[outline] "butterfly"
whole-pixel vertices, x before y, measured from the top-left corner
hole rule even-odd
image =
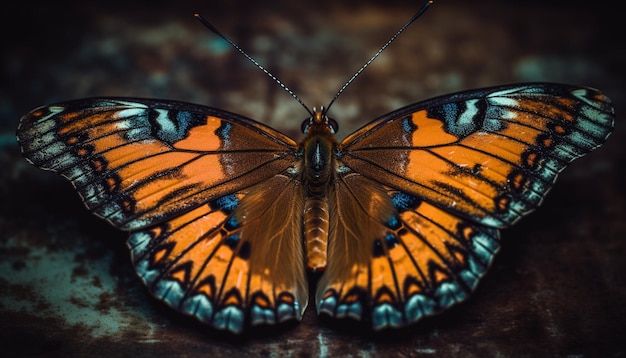
[[[338,123],[327,115],[328,108],[314,109],[302,124],[303,139],[299,142],[257,121],[220,109],[176,101],[132,98],[87,98],[40,107],[22,117],[16,134],[24,157],[35,166],[60,174],[72,182],[88,210],[118,228],[130,232],[127,243],[135,270],[150,292],[169,306],[216,329],[240,333],[250,326],[275,324],[301,319],[309,300],[308,272],[316,273],[315,304],[319,314],[365,322],[374,330],[407,326],[465,300],[485,274],[500,246],[499,230],[510,226],[538,207],[561,171],[572,161],[602,145],[613,129],[614,109],[608,97],[591,88],[549,83],[530,83],[471,90],[415,103],[375,119],[340,142],[335,137]]]

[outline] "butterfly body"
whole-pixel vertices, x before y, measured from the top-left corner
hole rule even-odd
[[[335,165],[333,154],[337,143],[334,136],[336,129],[332,127],[323,111],[314,111],[314,115],[303,123],[303,130],[307,136],[302,140],[303,156],[303,175],[302,179],[305,199],[303,216],[304,222],[304,237],[307,256],[307,269],[314,272],[323,270],[326,266],[330,215],[328,198],[330,185],[333,179],[333,172]]]
[[[409,325],[466,299],[488,269],[500,245],[499,229],[510,226],[539,206],[558,175],[568,163],[600,146],[612,132],[614,115],[610,99],[593,89],[576,86],[536,83],[473,90],[415,103],[374,120],[340,142],[335,139],[336,124],[320,109],[303,123],[304,139],[299,143],[261,123],[223,110],[181,102],[124,98],[91,98],[37,108],[22,118],[17,133],[24,157],[38,167],[59,173],[71,181],[89,210],[119,228],[130,232],[128,243],[133,265],[151,293],[172,307],[215,328],[240,333],[249,325],[271,324],[300,319],[308,303],[307,271],[323,272],[317,282],[315,301],[319,314],[365,321],[375,330]]]

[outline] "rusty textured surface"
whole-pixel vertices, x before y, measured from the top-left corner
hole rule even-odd
[[[599,3],[552,2],[440,1],[358,79],[332,108],[342,127],[342,136],[377,116],[403,105],[452,91],[522,81],[555,81],[599,87],[616,103],[616,131],[604,147],[568,168],[539,211],[503,233],[503,248],[486,278],[467,302],[403,331],[374,335],[351,325],[320,321],[310,307],[301,324],[252,331],[240,338],[211,331],[152,300],[132,270],[123,234],[86,212],[70,185],[61,178],[32,168],[21,158],[13,135],[20,115],[41,104],[92,95],[141,96],[183,100],[215,106],[255,118],[298,138],[299,126],[306,113],[286,93],[198,24],[191,14],[201,12],[297,92],[309,106],[326,104],[337,89],[420,5],[410,1],[362,2],[303,1],[235,2],[181,2],[108,2],[102,5],[85,2],[24,3],[3,14],[3,45],[0,131],[0,356],[42,355],[73,356],[281,356],[361,356],[394,354],[400,356],[626,356],[626,315],[626,172],[624,168],[626,132],[624,122],[626,48],[616,10]]]

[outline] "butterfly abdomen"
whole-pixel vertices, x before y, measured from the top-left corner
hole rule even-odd
[[[329,223],[329,211],[327,200],[308,198],[305,203],[304,212],[304,230],[307,258],[307,269],[313,272],[321,271],[325,269],[327,262],[327,254]]]

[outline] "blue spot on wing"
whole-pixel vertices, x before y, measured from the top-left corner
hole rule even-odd
[[[402,192],[395,192],[390,195],[392,202],[393,207],[395,208],[397,213],[401,213],[408,210],[414,210],[420,205],[421,201],[419,198]],[[386,225],[387,227],[393,230],[399,229],[402,226],[400,217],[395,213],[387,220]]]
[[[235,249],[237,246],[239,242],[240,237],[239,234],[234,234],[226,237],[224,242],[225,244],[233,249]]]
[[[401,192],[396,192],[391,195],[392,203],[394,207],[398,212],[402,212],[407,210],[411,210],[416,208],[420,205],[421,201],[420,199],[414,196]]]
[[[394,234],[388,233],[390,234],[385,235],[385,243],[388,249],[390,249],[396,246],[399,242],[398,237]]]
[[[233,212],[235,208],[239,205],[239,200],[234,194],[230,194],[219,198],[213,201],[210,205],[212,209],[220,210],[227,214],[229,214]],[[234,217],[233,220],[237,220]]]
[[[457,105],[453,103],[448,103],[441,106],[441,112],[444,116],[446,124],[447,122],[448,126],[450,126],[456,122],[458,118],[459,113],[459,109]]]
[[[180,130],[186,130],[189,126],[189,125],[192,120],[192,116],[190,112],[184,111],[179,111],[176,116]]]
[[[395,230],[399,228],[401,224],[400,219],[398,216],[394,214],[391,217],[387,222],[386,224],[390,229]]]
[[[225,141],[231,140],[230,139],[230,132],[232,128],[232,126],[229,122],[222,121],[222,125],[217,129],[218,136]]]
[[[403,131],[406,133],[413,133],[417,128],[411,120],[411,117],[407,117],[402,120]]]
[[[224,228],[227,230],[233,230],[239,227],[241,224],[236,218],[235,216],[232,216],[228,218],[224,225]]]

